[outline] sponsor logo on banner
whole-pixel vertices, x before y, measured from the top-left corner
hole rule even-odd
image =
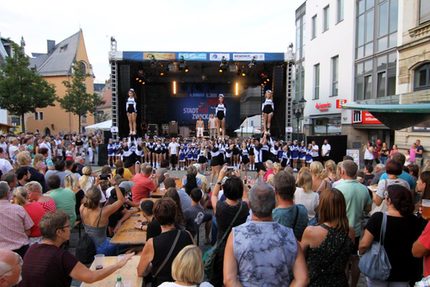
[[[144,60],[152,60],[154,56],[155,60],[176,60],[176,53],[157,53],[145,52],[144,55]]]
[[[254,54],[240,53],[237,53],[233,54],[233,60],[236,61],[250,61],[253,59],[255,59],[257,61],[264,61],[265,59],[265,55],[262,53]]]
[[[178,60],[180,60],[183,56],[184,60],[199,60],[206,61],[207,59],[207,54],[205,53],[178,53]]]
[[[337,99],[336,102],[336,109],[342,109],[342,106],[347,103],[347,100],[345,99]]]
[[[321,112],[327,112],[331,106],[331,103],[316,103],[315,106],[315,108]]]
[[[371,125],[374,124],[378,124],[376,125],[382,124],[378,119],[373,116],[370,112],[366,111],[362,111],[362,124],[367,124]]]
[[[229,59],[230,61],[230,54],[228,53],[210,53],[209,56],[209,60],[212,61],[221,61],[223,57],[228,61]]]

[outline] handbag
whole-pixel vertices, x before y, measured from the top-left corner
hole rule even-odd
[[[242,209],[242,202],[240,202],[240,206],[239,209],[235,215],[229,226],[224,233],[220,241],[217,241],[213,247],[212,247],[204,253],[203,258],[204,270],[207,277],[210,281],[213,278],[214,274],[214,268],[216,260],[216,258],[218,254],[221,249],[222,243],[225,241],[228,234],[231,230]]]
[[[361,256],[359,263],[359,269],[363,274],[371,279],[386,281],[390,275],[391,267],[388,256],[383,245],[384,241],[387,221],[387,217],[386,213],[383,213],[383,217],[381,225],[380,236],[379,242],[373,241],[373,242],[369,250]]]
[[[91,237],[85,232],[81,239],[79,241],[76,248],[76,252],[75,253],[77,258],[81,263],[86,264],[90,264],[94,259],[94,257],[97,253],[96,247]],[[97,223],[97,228],[99,227],[100,217],[101,219],[102,208],[101,208]]]

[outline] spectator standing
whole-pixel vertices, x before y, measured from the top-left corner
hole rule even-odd
[[[318,206],[319,202],[319,194],[312,190],[312,175],[307,171],[303,171],[298,177],[297,184],[298,186],[294,194],[295,203],[304,205],[307,210],[308,220],[314,224],[316,223],[315,218],[316,214],[316,210]]]
[[[13,168],[13,167],[9,161],[6,157],[7,156],[4,149],[0,147],[0,170],[2,174],[5,174],[14,169]]]
[[[176,138],[173,137],[171,142],[169,143],[168,148],[168,153],[172,170],[174,170],[176,169],[176,165],[178,162],[178,158],[179,148],[180,146],[178,142],[177,144]]]
[[[380,238],[381,227],[383,220],[383,216],[387,216],[386,223],[384,242],[380,242],[384,247],[391,265],[390,275],[386,281],[384,281],[367,278],[367,283],[369,287],[378,286],[409,286],[410,281],[414,282],[420,279],[420,260],[414,258],[411,252],[413,244],[423,229],[424,226],[419,218],[413,215],[414,207],[412,195],[409,189],[403,186],[394,184],[387,187],[387,213],[378,212],[372,215],[367,224],[362,238],[359,247],[360,254],[367,252],[373,241],[379,242]]]
[[[422,167],[423,163],[423,155],[424,149],[422,145],[421,146],[421,142],[418,138],[416,141],[416,156],[415,163],[420,167]]]
[[[314,142],[316,141],[312,141],[312,157],[313,161],[319,161],[319,146]]]
[[[27,183],[24,187],[27,190],[28,194],[28,198],[30,202],[37,202],[41,204],[44,209],[48,212],[52,211],[51,212],[56,210],[56,205],[54,200],[50,196],[46,196],[42,194],[42,186],[36,181],[32,181]]]
[[[296,189],[295,180],[293,175],[286,171],[280,171],[274,178],[274,184],[276,200],[278,204],[272,213],[273,220],[281,224],[282,225],[293,229],[294,234],[297,240],[300,241],[303,233],[308,223],[308,217],[306,208],[303,205],[294,203],[294,193]]]
[[[30,217],[23,207],[9,202],[8,198],[9,190],[10,192],[9,185],[5,182],[1,180],[0,185],[0,248],[11,250],[17,253],[22,257],[24,256],[29,246],[29,241],[28,237],[34,224]]]
[[[308,280],[306,263],[301,248],[296,239],[292,230],[272,220],[272,212],[275,207],[275,194],[271,186],[264,184],[260,184],[253,187],[249,193],[249,200],[252,213],[252,220],[233,228],[228,238],[225,250],[224,261],[224,283],[226,287],[233,286],[289,286],[290,284],[294,286],[306,286]]]
[[[47,191],[45,182],[45,178],[43,174],[39,172],[33,167],[31,165],[31,158],[29,153],[25,151],[21,151],[23,152],[19,152],[16,156],[17,163],[19,167],[22,167],[27,166],[29,171],[31,175],[28,181],[36,181],[40,183],[44,192],[46,192]]]
[[[342,181],[337,184],[336,187],[344,195],[346,204],[346,209],[349,225],[354,228],[355,236],[354,248],[352,252],[351,261],[351,286],[356,287],[359,278],[360,272],[358,268],[358,257],[357,255],[358,245],[361,235],[361,219],[364,210],[369,211],[372,201],[367,189],[363,184],[359,183],[356,179],[358,168],[357,164],[350,160],[346,160],[342,162],[341,175]]]
[[[370,140],[364,148],[364,162],[366,166],[368,165],[372,165],[373,167],[373,162],[375,158],[374,157],[374,148],[371,143]]]
[[[403,170],[402,170],[401,174],[397,177],[404,180],[408,183],[411,190],[415,190],[416,182],[416,180],[407,172]],[[405,159],[406,161],[405,155],[399,152],[397,153],[396,153],[390,158],[394,161],[398,162],[403,167],[405,164]],[[386,172],[382,174],[380,178],[380,181],[388,178],[388,174]]]
[[[208,126],[210,139],[215,139],[216,133],[216,120],[214,116],[214,114],[210,114],[208,122]]]
[[[62,210],[68,215],[70,219],[70,223],[73,229],[76,219],[76,210],[75,212],[76,198],[74,192],[69,189],[63,188],[60,187],[61,182],[58,175],[53,175],[49,177],[48,184],[49,191],[48,194],[55,202],[57,210]]]
[[[348,220],[346,213],[346,203],[343,194],[337,189],[323,191],[320,196],[320,204],[318,208],[319,221],[317,226],[308,226],[305,230],[301,244],[304,251],[309,271],[310,282],[309,286],[348,286],[348,280],[345,273],[345,269],[349,259],[353,246],[353,240],[355,240],[354,229],[349,227]]]

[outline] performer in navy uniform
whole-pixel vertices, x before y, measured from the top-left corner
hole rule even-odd
[[[223,94],[219,94],[219,102],[215,110],[216,118],[217,133],[217,137],[222,136],[220,137],[224,137],[225,135],[225,122],[226,112],[226,108],[224,104],[224,96]]]
[[[271,122],[271,118],[272,120],[274,110],[273,97],[273,93],[270,89],[265,92],[265,100],[263,104],[262,103],[262,108],[263,128],[263,132],[270,132]]]
[[[128,92],[128,98],[126,104],[127,117],[129,122],[129,127],[130,131],[129,135],[136,135],[136,122],[137,112],[136,99],[136,95],[134,89],[130,89]]]

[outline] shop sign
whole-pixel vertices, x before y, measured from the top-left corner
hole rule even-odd
[[[370,112],[366,111],[362,111],[362,124],[374,125],[378,125],[382,124],[378,119],[373,116]]]
[[[336,109],[342,109],[342,106],[347,103],[347,100],[345,99],[337,99],[336,102]]]
[[[331,103],[316,103],[315,106],[315,108],[321,112],[327,112],[331,106]]]

